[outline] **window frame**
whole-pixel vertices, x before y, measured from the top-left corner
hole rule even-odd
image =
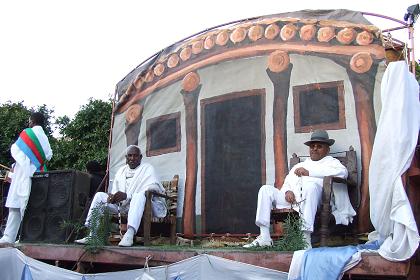
[[[317,129],[332,130],[345,129],[346,127],[345,111],[344,92],[344,80],[336,81],[328,82],[307,84],[305,85],[293,86],[293,97],[294,119],[294,125],[296,133],[307,133]],[[312,125],[302,125],[301,118],[300,105],[300,101],[301,93],[310,91],[316,89],[329,88],[333,88],[333,87],[337,88],[338,112],[338,121],[329,123],[323,123]]]
[[[181,113],[179,112],[164,115],[146,120],[146,139],[147,137],[146,153],[147,157],[150,157],[169,153],[178,152],[181,150],[181,132],[180,121]],[[151,127],[157,123],[163,121],[170,120],[175,118],[176,124],[176,145],[171,147],[156,149],[151,149],[152,143],[152,136]]]

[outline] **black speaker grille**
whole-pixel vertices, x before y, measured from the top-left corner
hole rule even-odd
[[[65,240],[67,230],[63,226],[64,221],[68,220],[69,218],[69,211],[61,211],[57,210],[59,211],[48,212],[48,214],[45,223],[44,237],[44,241],[53,242],[57,242]]]
[[[27,209],[24,218],[22,232],[22,241],[27,241],[34,242],[38,241],[51,242],[64,242],[69,231],[62,226],[64,221],[73,221],[80,218],[83,211],[85,199],[88,196],[90,187],[90,178],[87,173],[70,170],[63,171],[54,171],[43,173],[35,173],[32,180],[32,185],[30,197]]]
[[[72,187],[74,178],[72,172],[65,172],[67,173],[55,174],[50,175],[50,186],[48,196],[48,206],[53,208],[66,207],[71,201],[71,195],[73,191]]]
[[[23,224],[24,240],[27,241],[34,241],[41,240],[43,237],[44,227],[46,214],[42,211],[38,212],[34,211],[29,212],[29,214],[27,210],[26,212]]]
[[[38,209],[45,206],[46,204],[48,193],[49,181],[49,177],[47,176],[45,177],[37,177],[33,178],[30,198],[28,204],[28,208],[33,209]]]

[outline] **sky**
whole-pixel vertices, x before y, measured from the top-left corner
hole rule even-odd
[[[265,0],[255,1],[244,0],[240,1],[217,0],[205,1],[184,1],[84,0],[15,0],[0,2],[0,103],[23,101],[25,106],[34,107],[44,104],[53,109],[55,117],[67,115],[72,118],[82,105],[87,104],[89,98],[106,100],[113,96],[116,84],[135,67],[156,52],[186,37],[211,27],[237,20],[258,16],[308,9],[347,9],[380,14],[402,20],[408,6],[419,3],[414,0],[385,1],[381,0],[313,1],[302,0],[296,1]],[[399,26],[398,24],[369,17],[368,19],[382,29]],[[414,38],[416,49],[416,59],[420,59],[420,23],[417,23]],[[408,41],[407,31],[392,35],[401,40]]]

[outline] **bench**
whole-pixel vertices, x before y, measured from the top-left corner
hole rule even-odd
[[[348,151],[341,152],[330,154],[332,156],[337,159],[347,168],[348,174],[348,179],[343,179],[338,177],[328,176],[324,177],[323,182],[323,188],[321,200],[321,205],[318,210],[320,221],[320,246],[326,246],[327,237],[329,236],[329,224],[331,215],[331,205],[332,191],[335,183],[342,183],[347,185],[347,189],[349,193],[350,202],[355,210],[358,206],[359,195],[357,185],[358,179],[356,153],[351,145]],[[289,208],[283,209],[273,209],[271,212],[271,222],[274,223],[283,222],[288,214],[297,215],[297,212]],[[290,170],[295,165],[300,162],[307,156],[298,156],[294,153],[290,159]]]

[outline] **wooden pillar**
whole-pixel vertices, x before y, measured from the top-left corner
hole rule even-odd
[[[293,66],[290,62],[288,54],[283,51],[276,51],[269,55],[268,66],[266,71],[273,84],[274,90],[273,115],[273,140],[274,150],[275,172],[275,186],[280,189],[283,184],[284,179],[288,172],[287,155],[287,126],[286,122],[287,118],[287,104],[289,95],[290,77]]]
[[[183,97],[185,108],[185,118],[186,140],[186,175],[184,191],[183,220],[183,232],[185,236],[192,237],[194,233],[196,188],[198,164],[197,166],[197,106],[199,94],[201,88],[199,75],[194,72],[190,72],[183,78],[181,93]]]
[[[130,106],[127,110],[125,114],[126,120],[125,126],[125,130],[124,130],[126,138],[127,144],[127,146],[132,145],[138,145],[138,139],[140,132],[141,125],[142,119],[143,106],[144,102],[139,103],[141,104],[134,104]]]
[[[369,181],[369,167],[376,130],[377,129],[373,102],[373,97],[375,81],[372,77],[376,77],[378,64],[374,64],[370,55],[366,53],[357,53],[350,59],[350,65],[346,69],[350,79],[353,89],[353,94],[355,102],[356,115],[358,126],[361,150],[361,160],[362,168],[361,172],[360,201],[360,206],[358,210],[358,232],[367,232],[371,230],[372,226],[370,221],[369,192],[368,179]]]

